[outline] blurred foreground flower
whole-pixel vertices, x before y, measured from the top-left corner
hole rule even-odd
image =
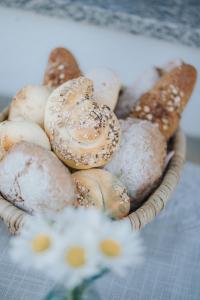
[[[142,248],[138,233],[132,231],[128,223],[121,221],[112,221],[102,213],[96,209],[72,208],[66,208],[63,212],[49,217],[39,215],[28,219],[20,235],[11,239],[11,255],[14,260],[24,267],[34,268],[41,271],[61,285],[65,287],[70,295],[71,299],[81,299],[85,287],[95,279],[100,276],[105,272],[110,271],[123,275],[127,267],[132,267],[141,262]],[[49,299],[62,299],[62,296],[55,298],[55,292],[54,297]],[[66,290],[64,290],[65,297],[63,299],[68,299],[66,295]]]

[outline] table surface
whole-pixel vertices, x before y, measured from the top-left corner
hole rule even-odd
[[[116,300],[193,300],[200,299],[200,224],[200,166],[195,165],[190,163],[186,163],[183,172],[180,183],[165,210],[150,224],[145,227],[141,232],[145,248],[145,259],[144,264],[136,269],[130,267],[128,272],[126,278],[115,277],[110,273],[96,282],[96,287],[103,299]],[[11,261],[8,254],[10,238],[3,223],[0,220],[0,300],[40,300],[48,291],[52,287],[53,283],[42,275],[34,272],[27,271],[23,271]]]

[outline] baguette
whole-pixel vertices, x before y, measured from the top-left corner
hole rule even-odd
[[[134,106],[129,116],[141,119],[145,119],[154,123],[158,124],[160,130],[166,139],[167,140],[173,136],[179,125],[181,115],[186,105],[190,98],[195,85],[196,80],[197,76],[197,72],[195,68],[191,65],[183,63],[179,66],[174,68],[169,72],[165,73],[161,78],[150,91],[142,95],[138,102]]]
[[[57,48],[53,49],[49,56],[47,67],[44,75],[43,84],[53,88],[55,88],[67,81],[78,77],[81,76],[81,71],[75,58],[72,53],[68,50],[64,48]]]

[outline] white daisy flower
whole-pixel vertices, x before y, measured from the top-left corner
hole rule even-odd
[[[62,242],[60,245],[60,249],[56,249],[59,253],[58,258],[53,268],[48,270],[49,275],[55,280],[63,282],[67,288],[71,289],[80,284],[86,279],[88,279],[92,276],[96,275],[99,271],[98,261],[97,260],[96,249],[97,239],[92,230],[91,230],[84,224],[77,224],[71,230],[62,236]]]
[[[51,222],[43,216],[36,216],[27,218],[26,223],[19,236],[17,236],[11,239],[11,253],[10,251],[11,256],[15,261],[20,263],[23,267],[33,267],[37,269],[44,269],[49,263],[49,261],[54,260],[55,254],[55,249],[59,240],[57,235],[55,231],[52,226]]]
[[[131,230],[130,225],[123,221],[119,222],[115,221],[107,220],[99,230],[98,240],[98,253],[101,267],[110,270],[120,275],[124,275],[125,269],[131,266],[141,263],[142,259],[143,248],[142,247],[140,238],[138,233]]]
[[[137,233],[132,232],[130,226],[124,222],[112,221],[106,217],[103,213],[94,208],[80,208],[76,209],[68,206],[62,213],[54,214],[48,216],[38,216],[30,217],[26,223],[20,235],[12,239],[12,249],[11,253],[13,258],[22,265],[42,270],[46,274],[55,280],[65,285],[68,289],[72,289],[79,285],[85,280],[97,275],[104,270],[110,270],[122,274],[126,267],[139,263],[141,260],[141,244]]]

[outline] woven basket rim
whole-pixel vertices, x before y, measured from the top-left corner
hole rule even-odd
[[[130,223],[133,229],[138,230],[142,228],[153,220],[165,206],[170,199],[172,193],[175,189],[179,181],[181,171],[185,161],[186,151],[186,140],[184,135],[180,127],[175,134],[173,139],[173,143],[172,148],[174,150],[174,154],[168,165],[167,169],[161,181],[155,190],[148,198],[143,205],[123,219],[121,220],[128,220]],[[22,228],[26,218],[29,214],[19,208],[16,207],[10,202],[5,199],[0,195],[0,217],[4,222],[7,226],[11,234],[16,234]],[[6,107],[0,114],[0,122],[7,120],[9,107]]]

